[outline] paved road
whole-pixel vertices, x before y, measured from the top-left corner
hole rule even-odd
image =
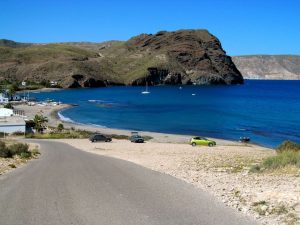
[[[239,216],[232,210],[216,202],[212,197],[188,184],[167,175],[164,175],[122,160],[99,156],[78,150],[66,144],[44,141],[40,141],[42,154],[40,158],[32,161],[28,164],[5,175],[0,176],[0,225],[7,225],[142,225],[235,225],[241,225],[256,224],[247,219]]]

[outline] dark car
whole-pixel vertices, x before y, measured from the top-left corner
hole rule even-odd
[[[240,137],[239,141],[243,143],[247,143],[250,142],[250,138],[248,137]]]
[[[130,141],[136,143],[144,143],[144,138],[137,133],[139,132],[131,132],[131,134]]]
[[[101,134],[92,134],[89,138],[90,141],[93,142],[101,141],[106,142],[111,142],[112,140],[111,138]]]

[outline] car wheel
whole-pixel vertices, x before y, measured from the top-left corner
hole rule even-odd
[[[196,143],[194,142],[193,141],[192,146],[196,146]]]
[[[209,143],[208,146],[211,147],[213,146],[213,143]]]

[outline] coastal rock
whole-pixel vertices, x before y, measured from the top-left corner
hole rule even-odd
[[[233,63],[231,59],[222,48],[220,41],[206,30],[180,30],[172,32],[161,31],[154,35],[150,34],[144,34],[136,36],[125,42],[117,41],[112,41],[101,43],[87,43],[89,42],[49,44],[44,45],[36,44],[27,44],[4,40],[0,40],[0,79],[40,82],[44,80],[52,81],[56,81],[59,86],[70,88],[89,87],[104,87],[110,85],[145,85],[146,81],[150,85],[170,85],[193,84],[243,84],[243,78]]]
[[[143,34],[133,38],[128,41],[127,44],[132,51],[145,52],[150,52],[154,54],[166,55],[166,61],[159,62],[157,67],[152,68],[148,68],[148,72],[144,77],[134,80],[132,84],[142,83],[141,78],[155,84],[211,84],[243,84],[243,78],[238,70],[235,66],[230,57],[226,55],[225,51],[222,49],[220,41],[206,30],[180,30],[175,32],[159,32],[154,35]]]
[[[149,85],[157,85],[162,84],[171,85],[175,85],[182,84],[181,75],[180,73],[171,73],[167,70],[165,69],[155,68],[151,67],[153,68],[148,68],[148,70],[149,74],[145,77],[140,78],[132,82],[132,85],[135,86],[142,85],[146,85],[146,83]]]

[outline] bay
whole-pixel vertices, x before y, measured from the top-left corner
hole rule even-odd
[[[79,106],[59,112],[63,117],[78,123],[112,128],[180,134],[196,135],[234,140],[238,140],[242,136],[249,136],[254,143],[269,147],[275,147],[283,141],[288,140],[300,143],[300,81],[278,81],[256,80],[246,80],[244,85],[228,86],[161,86],[149,87],[150,94],[143,95],[144,87],[116,87],[85,89],[71,89],[52,92],[43,92],[31,94],[39,100],[49,99],[66,103],[75,104]]]

